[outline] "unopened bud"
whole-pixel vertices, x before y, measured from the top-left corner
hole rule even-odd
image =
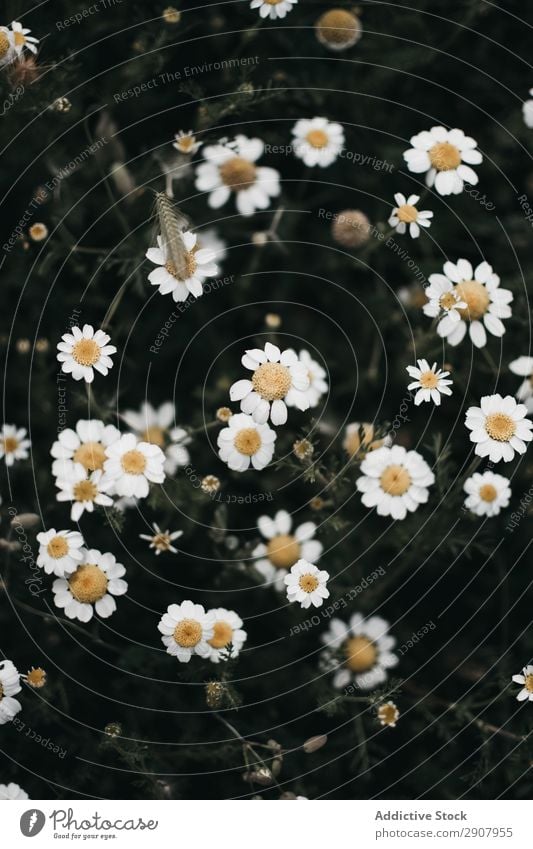
[[[305,753],[310,754],[320,749],[326,745],[328,739],[327,735],[318,735],[311,737],[305,741],[302,747]]]

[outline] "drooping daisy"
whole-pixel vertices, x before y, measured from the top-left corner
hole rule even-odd
[[[57,531],[53,528],[48,531],[37,534],[37,540],[40,546],[36,564],[48,574],[54,574],[60,578],[74,571],[82,560],[84,543],[83,537],[79,532],[65,530]]]
[[[16,783],[10,782],[8,785],[0,784],[0,800],[25,800],[30,798],[26,792]]]
[[[253,371],[252,380],[244,379],[235,382],[230,389],[230,397],[232,401],[241,401],[241,411],[251,416],[256,422],[263,424],[270,418],[273,424],[278,425],[284,424],[287,419],[287,403],[303,411],[309,408],[310,402],[306,392],[310,384],[307,367],[299,361],[296,351],[289,349],[282,352],[279,347],[267,342],[264,349],[249,349],[243,356],[241,361],[245,368]]]
[[[300,363],[304,365],[309,381],[309,385],[305,392],[311,408],[316,407],[320,402],[323,395],[328,392],[327,372],[317,361],[313,359],[308,351],[304,349],[299,352],[298,358]],[[285,400],[288,406],[294,406],[294,393],[289,393],[289,397]]]
[[[163,295],[171,293],[175,302],[185,301],[191,293],[196,299],[203,294],[203,283],[206,278],[214,276],[218,273],[218,267],[214,261],[215,255],[213,251],[205,248],[197,249],[197,235],[188,231],[182,233],[182,237],[184,249],[183,270],[178,270],[172,261],[167,247],[160,236],[156,237],[158,246],[147,249],[146,258],[159,267],[148,274],[148,279],[152,285],[159,287],[159,293]]]
[[[487,457],[493,462],[503,461],[508,462],[512,460],[515,453],[522,454],[526,452],[526,443],[533,439],[533,423],[526,418],[527,412],[526,406],[522,404],[517,404],[515,399],[510,395],[503,397],[499,394],[481,397],[480,407],[471,407],[467,410],[465,422],[466,427],[471,430],[470,441],[475,443],[475,452],[478,456]]]
[[[64,472],[62,477],[55,480],[59,491],[56,496],[58,501],[68,501],[72,502],[70,517],[72,521],[77,522],[85,511],[93,513],[95,504],[106,508],[113,504],[112,498],[107,494],[110,488],[109,482],[104,480],[102,470],[96,470],[88,475],[84,467],[79,463],[74,463],[69,469]]]
[[[417,210],[416,205],[421,198],[417,195],[412,195],[407,198],[402,193],[395,193],[394,198],[397,205],[393,210],[388,222],[390,226],[395,228],[397,233],[404,235],[409,227],[409,233],[412,238],[417,238],[420,234],[420,227],[429,227],[433,216],[433,212],[428,210]]]
[[[390,701],[380,705],[377,710],[377,717],[381,725],[393,728],[395,727],[400,715],[400,713],[394,702]]]
[[[20,675],[13,663],[9,660],[5,660],[0,663],[0,725],[8,723],[18,714],[21,709],[21,705],[13,696],[21,692]]]
[[[213,636],[207,641],[210,648],[209,659],[214,663],[218,663],[222,660],[237,657],[247,638],[247,633],[242,628],[243,622],[236,612],[222,608],[216,608],[209,611],[213,616]],[[229,650],[231,644],[231,656]]]
[[[168,552],[177,553],[177,549],[172,544],[173,541],[179,538],[183,535],[183,531],[180,530],[172,532],[168,530],[162,532],[157,523],[153,522],[152,526],[154,530],[154,534],[149,535],[145,534],[140,534],[139,537],[149,542],[149,548],[154,549],[156,554],[159,555],[164,552]]]
[[[403,446],[394,445],[393,447],[384,446],[366,455],[361,465],[362,477],[357,478],[356,485],[358,490],[363,493],[361,502],[368,507],[375,507],[379,516],[389,516],[398,520],[404,520],[409,512],[415,512],[420,505],[427,502],[429,494],[428,487],[434,483],[435,476],[422,456],[414,450],[407,451]]]
[[[375,616],[365,620],[361,614],[357,613],[350,618],[349,624],[335,618],[331,620],[329,630],[321,636],[321,641],[327,646],[321,658],[321,667],[326,671],[334,671],[333,686],[337,689],[342,689],[353,683],[361,689],[372,689],[387,680],[387,670],[397,665],[399,659],[391,651],[396,643],[396,639],[388,634],[389,624],[380,617]]]
[[[218,436],[219,456],[232,470],[242,472],[247,470],[251,464],[255,469],[260,470],[269,464],[274,452],[274,444],[277,437],[276,432],[266,424],[257,424],[251,416],[243,414],[235,414],[230,419],[227,427],[221,430]]]
[[[285,591],[285,577],[287,573],[300,559],[312,563],[316,563],[322,554],[323,546],[318,540],[314,538],[317,529],[314,522],[305,522],[292,531],[292,518],[286,510],[279,510],[273,518],[263,516],[259,517],[257,524],[260,533],[266,542],[258,544],[252,552],[252,556],[257,559],[254,564],[258,572],[279,591]]]
[[[77,381],[82,379],[90,384],[94,379],[94,369],[106,377],[113,364],[110,354],[116,353],[116,347],[108,344],[110,340],[110,336],[100,329],[95,332],[91,325],[85,324],[83,330],[78,327],[72,327],[71,332],[63,335],[57,346],[58,352],[57,359],[61,364],[61,369],[64,373],[69,374]]]
[[[259,9],[260,18],[269,18],[272,20],[279,19],[283,19],[298,1],[299,0],[252,0],[250,7],[252,9]]]
[[[14,36],[11,30],[4,26],[0,26],[0,68],[9,64],[16,58],[17,54],[14,45]]]
[[[346,425],[343,447],[347,454],[352,458],[357,457],[361,459],[368,452],[373,451],[385,445],[389,445],[391,441],[390,436],[376,438],[376,430],[373,423],[365,422],[361,423],[357,422],[353,422]]]
[[[509,364],[510,371],[515,374],[525,378],[516,393],[516,398],[525,404],[529,413],[533,412],[533,357],[521,356]]]
[[[523,104],[522,108],[524,121],[527,127],[533,128],[533,99],[527,99]],[[529,94],[533,96],[533,88],[529,90]]]
[[[162,484],[165,478],[164,466],[165,455],[158,445],[144,441],[138,441],[134,434],[125,434],[106,448],[106,460],[104,464],[105,482],[112,486],[114,491],[120,496],[143,498],[148,496],[150,483]]]
[[[522,685],[522,688],[516,697],[517,701],[522,701],[526,700],[533,701],[533,665],[528,665],[522,669],[522,674],[517,674],[512,676],[512,682]]]
[[[334,162],[343,148],[345,140],[343,127],[339,123],[329,122],[326,118],[316,117],[312,119],[299,119],[292,130],[293,137],[293,149],[296,157],[303,160],[306,165],[311,167],[315,166],[326,167]]]
[[[304,559],[299,559],[295,565],[291,567],[290,572],[283,577],[287,590],[287,597],[290,603],[299,602],[303,610],[312,606],[319,608],[330,594],[326,586],[329,576],[328,571],[320,570],[313,564]]]
[[[454,381],[446,379],[450,372],[437,369],[437,362],[430,367],[428,361],[424,359],[418,359],[418,367],[412,366],[407,366],[406,369],[410,377],[414,378],[413,382],[409,383],[407,387],[409,391],[417,390],[414,401],[415,405],[417,406],[424,402],[432,401],[437,407],[441,402],[441,395],[450,395],[453,393],[449,387]]]
[[[4,458],[7,466],[12,466],[16,460],[28,459],[29,454],[28,449],[32,443],[26,437],[27,430],[23,428],[18,428],[14,425],[3,424],[0,435],[0,459]]]
[[[191,439],[184,427],[172,426],[175,420],[175,408],[172,402],[165,402],[156,409],[148,402],[144,402],[138,412],[130,410],[124,412],[121,417],[141,441],[157,445],[165,452],[164,472],[168,475],[173,475],[179,467],[186,466],[190,460],[190,454],[185,446],[191,443]]]
[[[196,172],[196,188],[200,191],[209,193],[208,203],[211,208],[218,209],[228,201],[232,194],[235,195],[237,210],[242,216],[250,216],[258,209],[267,209],[272,199],[280,193],[279,173],[270,167],[260,167],[255,164],[264,152],[264,143],[258,138],[248,138],[243,135],[238,135],[233,142],[221,143],[204,147],[203,152],[206,161],[199,165]]]
[[[117,562],[113,554],[93,550],[83,550],[82,561],[73,573],[64,578],[56,579],[53,584],[54,602],[56,607],[64,609],[67,618],[87,622],[92,618],[95,612],[102,618],[108,618],[116,611],[116,603],[114,597],[123,595],[127,592],[128,584],[123,578],[126,571],[124,566]]]
[[[11,28],[13,35],[13,43],[16,53],[20,56],[25,48],[36,54],[37,50],[38,39],[29,35],[31,30],[23,27],[21,23],[17,21],[12,21]]]
[[[209,657],[213,647],[207,642],[213,638],[215,616],[213,611],[206,612],[202,605],[187,600],[179,604],[171,604],[159,622],[158,629],[162,635],[162,641],[167,649],[167,653],[176,657],[181,663],[188,663],[193,655],[196,654],[203,658]]]
[[[482,473],[475,473],[465,481],[464,487],[467,497],[464,502],[465,506],[478,516],[486,516],[491,517],[499,514],[500,510],[508,506],[511,495],[511,489],[507,478],[489,471]]]
[[[434,186],[441,196],[462,193],[465,182],[474,185],[478,183],[478,176],[470,166],[480,164],[483,158],[474,139],[466,136],[462,130],[457,129],[447,130],[441,126],[435,126],[414,136],[410,140],[412,148],[404,152],[403,156],[409,170],[414,173],[426,173],[426,184],[430,187]]]
[[[102,470],[106,459],[105,450],[110,444],[120,438],[120,431],[113,425],[106,425],[100,420],[95,419],[91,420],[79,420],[74,429],[67,428],[60,432],[57,441],[52,444],[51,455],[55,458],[52,467],[52,474],[57,478],[62,478],[70,470],[73,463],[79,463],[88,473],[98,470]]]

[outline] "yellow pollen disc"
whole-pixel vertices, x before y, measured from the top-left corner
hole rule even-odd
[[[440,296],[439,303],[440,307],[446,310],[449,310],[454,307],[457,303],[457,298],[454,292],[446,292]]]
[[[402,465],[389,465],[383,472],[380,478],[380,483],[383,490],[387,493],[393,496],[401,496],[408,490],[411,484],[411,478],[407,470]]]
[[[184,619],[175,627],[174,634],[174,639],[177,644],[185,648],[193,648],[200,642],[202,635],[202,627],[196,620],[190,619]]]
[[[92,339],[82,339],[74,344],[72,355],[75,361],[82,366],[92,366],[100,359],[100,349],[97,343]]]
[[[254,390],[264,399],[269,401],[278,400],[284,398],[291,386],[291,376],[288,368],[279,363],[266,363],[259,366],[253,374],[252,381]]]
[[[214,628],[214,636],[208,641],[211,646],[217,649],[223,648],[231,642],[233,635],[233,628],[226,622],[220,621],[215,623]]]
[[[69,588],[74,598],[81,603],[87,603],[91,604],[103,598],[107,592],[108,580],[103,571],[97,566],[93,564],[83,564],[68,578]]]
[[[178,280],[187,279],[194,275],[197,269],[197,262],[193,251],[185,251],[184,260],[185,269],[186,269],[184,278],[180,277],[174,265],[171,261],[167,261],[165,264],[166,271]]]
[[[307,593],[311,593],[315,591],[319,585],[319,581],[317,579],[314,575],[308,573],[300,576],[299,581],[299,585],[302,590]]]
[[[457,147],[448,142],[439,142],[432,147],[429,151],[429,156],[432,166],[438,171],[447,171],[457,168],[461,162],[461,154]]]
[[[496,441],[505,442],[509,441],[514,434],[516,429],[515,423],[511,417],[504,413],[494,413],[487,416],[485,422],[485,429],[490,437]]]
[[[271,563],[277,568],[289,569],[297,562],[300,557],[300,545],[296,538],[291,535],[278,535],[267,542],[267,555]]]
[[[261,448],[261,438],[258,432],[255,428],[245,428],[239,431],[234,441],[234,445],[238,452],[247,456],[252,456]]]
[[[347,640],[344,647],[344,651],[346,659],[345,664],[351,671],[359,673],[364,672],[370,669],[374,666],[377,656],[377,651],[372,641],[363,636],[356,636]]]
[[[222,164],[219,169],[220,178],[224,184],[234,191],[240,191],[252,186],[256,179],[256,169],[254,164],[241,157],[237,156]]]
[[[121,464],[123,469],[127,474],[138,475],[142,474],[145,470],[147,462],[145,457],[142,452],[136,449],[128,451],[121,457]]]
[[[44,686],[46,682],[46,672],[41,668],[32,668],[27,674],[26,678],[27,682],[31,687],[36,688],[40,688]]]
[[[495,500],[497,496],[497,491],[493,484],[484,484],[480,487],[479,494],[481,499],[487,502],[491,502]]]
[[[154,444],[160,447],[164,446],[165,442],[165,431],[161,428],[157,426],[153,426],[146,429],[141,436],[141,440],[149,443]]]
[[[385,704],[380,707],[378,711],[378,716],[381,722],[382,722],[386,725],[389,725],[395,723],[398,717],[397,709],[394,705],[390,704]]]
[[[98,493],[97,487],[91,480],[83,480],[85,481],[80,481],[74,485],[73,490],[74,499],[79,502],[94,501]]]
[[[93,471],[103,469],[105,458],[105,450],[103,445],[99,442],[88,442],[81,445],[75,452],[73,456],[73,460],[83,465],[86,470]]]
[[[467,303],[467,307],[458,310],[462,318],[473,320],[477,320],[483,316],[486,312],[490,302],[490,297],[488,291],[484,285],[478,281],[474,280],[460,282],[455,287],[455,292],[459,299]]]
[[[422,374],[419,380],[421,386],[425,389],[434,389],[437,387],[439,379],[435,372],[431,371],[427,371]]]
[[[26,40],[25,35],[18,31],[14,33],[14,41],[16,46],[20,46],[26,44]]]
[[[279,4],[283,0],[264,0],[267,4],[268,5],[274,6]]]
[[[186,153],[190,151],[194,147],[195,143],[195,135],[189,135],[178,138],[176,142],[180,151],[181,152]]]
[[[47,546],[47,552],[49,556],[55,559],[61,558],[68,554],[68,544],[66,539],[60,535],[57,535],[51,539]]]
[[[47,228],[42,224],[33,224],[29,229],[29,233],[32,239],[39,241],[43,239],[47,234]]]
[[[347,45],[353,42],[360,32],[361,26],[356,16],[344,9],[331,9],[322,14],[316,24],[317,33],[324,42],[338,46]]]
[[[6,454],[15,452],[18,446],[18,440],[14,437],[5,437],[3,440],[4,452]]]
[[[524,687],[525,688],[527,692],[533,692],[533,674],[530,674],[525,676],[525,680]]]
[[[160,551],[168,551],[171,543],[170,536],[165,533],[161,533],[155,535],[152,540],[152,542],[155,548]]]
[[[416,207],[408,204],[404,204],[397,209],[396,214],[398,218],[401,222],[408,223],[412,223],[417,221],[418,215],[418,211]]]
[[[9,52],[10,46],[9,38],[5,32],[0,32],[0,58],[3,58]]]
[[[306,140],[312,147],[317,149],[321,149],[327,146],[329,139],[327,133],[323,130],[315,129],[308,132],[306,136]]]

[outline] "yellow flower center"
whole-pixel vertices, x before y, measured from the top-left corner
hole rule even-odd
[[[148,427],[141,436],[141,440],[158,446],[163,447],[165,443],[165,432],[163,428],[156,426]]]
[[[86,442],[79,447],[74,453],[73,458],[74,462],[80,463],[87,471],[93,471],[103,469],[105,458],[106,458],[104,446],[99,442]]]
[[[25,44],[26,43],[26,39],[24,35],[24,34],[19,31],[15,31],[17,32],[14,32],[14,42],[16,46],[20,46]]]
[[[152,542],[155,548],[161,552],[168,551],[170,547],[171,543],[170,534],[162,532],[157,534],[152,538]]]
[[[176,143],[181,153],[187,153],[194,147],[196,139],[194,135],[189,134],[189,135],[182,136],[176,139]]]
[[[361,673],[370,669],[374,666],[377,656],[377,651],[373,642],[366,637],[362,636],[356,636],[347,640],[344,646],[344,653],[346,658],[345,665],[353,672]]]
[[[291,377],[289,369],[280,363],[266,363],[259,366],[253,374],[252,381],[254,390],[264,399],[269,401],[278,400],[284,398],[291,386]]]
[[[396,722],[398,718],[398,711],[395,705],[391,703],[388,703],[381,706],[378,710],[378,716],[381,722],[386,725],[390,725]]]
[[[456,146],[448,142],[439,142],[432,147],[429,151],[429,156],[432,166],[438,171],[446,171],[455,169],[461,164],[461,154]]]
[[[147,462],[145,457],[142,452],[136,449],[125,452],[121,459],[121,464],[125,473],[135,475],[143,474],[145,470]]]
[[[35,241],[40,241],[46,237],[48,231],[45,225],[38,223],[31,226],[28,231],[31,237]]]
[[[485,422],[485,429],[490,437],[496,441],[505,442],[509,441],[514,434],[516,429],[515,423],[511,416],[504,413],[494,413],[487,416]]]
[[[37,689],[41,688],[45,685],[46,681],[46,673],[44,669],[40,668],[32,668],[27,674],[26,679],[27,683],[33,688]]]
[[[456,306],[457,302],[457,297],[453,291],[449,291],[441,295],[439,301],[440,307],[446,310],[449,310]]]
[[[276,568],[289,569],[297,562],[300,557],[300,545],[296,538],[291,535],[278,535],[267,542],[267,555],[270,561]]]
[[[529,674],[525,676],[524,688],[525,688],[527,692],[533,692],[533,674]]]
[[[245,428],[240,430],[234,440],[234,445],[238,452],[247,456],[252,456],[261,448],[261,438],[258,432],[255,428]]]
[[[437,387],[439,378],[436,373],[430,370],[431,371],[424,372],[420,377],[419,381],[421,385],[424,389],[434,389]]]
[[[16,437],[5,437],[3,439],[4,453],[7,454],[15,452],[18,446],[18,441]]]
[[[57,535],[51,539],[47,546],[47,554],[54,559],[58,559],[63,557],[68,554],[69,549],[67,540],[62,535]]]
[[[70,591],[75,599],[80,602],[92,604],[104,597],[107,591],[108,580],[105,574],[97,565],[91,564],[82,564],[77,569],[68,579]]]
[[[403,466],[394,464],[387,467],[383,472],[380,478],[380,483],[383,490],[387,493],[393,496],[401,496],[408,490],[411,484],[411,478],[408,472]]]
[[[183,619],[175,628],[173,637],[176,643],[182,647],[187,648],[193,648],[199,643],[202,637],[202,627],[196,620],[190,619]]]
[[[0,30],[0,58],[5,57],[8,53],[10,49],[10,42],[8,37],[6,33]]]
[[[308,132],[306,136],[306,140],[313,148],[317,149],[321,149],[327,146],[329,139],[327,133],[323,130],[319,129],[315,129]]]
[[[418,215],[418,211],[416,207],[412,205],[408,204],[404,204],[397,209],[396,214],[398,218],[401,222],[408,223],[412,223],[417,221]]]
[[[467,306],[458,310],[463,319],[477,320],[483,316],[487,310],[490,302],[490,296],[485,286],[477,280],[470,280],[461,282],[455,286],[455,291],[460,300],[466,302]]]
[[[256,169],[255,165],[242,157],[236,156],[221,165],[219,169],[220,178],[224,184],[234,191],[240,191],[245,189],[254,184],[256,177]]]
[[[94,501],[97,496],[98,492],[97,486],[91,480],[84,480],[76,483],[73,488],[74,499],[79,502]]]
[[[194,250],[193,251],[184,251],[185,277],[180,277],[178,272],[173,262],[168,260],[165,264],[165,268],[168,273],[178,280],[187,279],[194,275],[197,269],[197,263]]]
[[[274,6],[279,4],[283,0],[264,0],[267,4],[268,5]]]
[[[81,339],[73,346],[72,356],[77,363],[83,366],[92,366],[100,359],[100,349],[97,343],[92,339]]]
[[[319,582],[315,575],[309,573],[302,575],[299,579],[299,585],[302,590],[307,593],[311,593],[315,591],[319,585]]]
[[[484,484],[480,487],[479,494],[481,499],[487,502],[491,502],[495,500],[497,496],[497,491],[493,484]]]
[[[361,26],[357,17],[347,10],[341,9],[331,9],[321,15],[316,25],[318,35],[324,42],[339,46],[352,43],[354,39],[360,33]]]
[[[225,648],[231,641],[233,636],[233,629],[226,621],[220,621],[215,623],[214,628],[214,636],[208,641],[211,646],[217,649]]]

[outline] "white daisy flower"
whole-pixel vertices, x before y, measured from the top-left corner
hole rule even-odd
[[[328,392],[327,372],[318,362],[313,359],[308,351],[304,349],[299,352],[298,357],[299,361],[305,368],[309,382],[309,386],[304,392],[309,402],[311,408],[318,406],[323,395]],[[297,406],[294,401],[296,393],[290,392],[286,400],[287,406]]]
[[[437,369],[437,362],[430,367],[428,361],[424,359],[418,359],[418,367],[412,366],[407,366],[406,369],[410,377],[414,378],[413,382],[409,383],[407,387],[408,391],[418,390],[415,395],[414,403],[417,406],[424,402],[432,401],[437,407],[441,402],[441,395],[450,395],[453,393],[449,387],[454,381],[446,379],[450,372]]]
[[[396,639],[388,634],[389,625],[382,617],[373,616],[366,621],[361,614],[357,613],[350,618],[349,624],[337,618],[332,619],[328,631],[321,635],[321,640],[326,646],[321,659],[321,667],[326,671],[334,671],[333,686],[337,689],[343,689],[352,683],[362,689],[371,689],[385,682],[387,678],[387,670],[397,665],[399,659],[391,651],[396,643]]]
[[[526,700],[533,701],[533,665],[530,665],[523,667],[522,674],[512,675],[512,681],[519,684],[523,687],[516,697],[518,701],[522,701]]]
[[[116,353],[116,347],[108,344],[110,337],[100,329],[95,332],[91,325],[85,324],[83,330],[78,327],[72,327],[71,332],[63,335],[61,341],[57,346],[58,352],[57,359],[61,364],[61,369],[64,373],[69,374],[77,381],[82,379],[89,384],[94,380],[94,369],[106,377],[113,364],[110,355]]]
[[[464,502],[465,506],[478,516],[486,516],[491,517],[500,513],[501,509],[508,506],[511,496],[510,481],[505,477],[490,471],[482,473],[475,473],[465,481],[464,487],[467,497]]]
[[[265,541],[256,546],[252,553],[253,558],[258,558],[254,564],[258,572],[264,577],[266,582],[272,583],[277,590],[283,592],[285,588],[285,578],[288,572],[300,559],[315,564],[319,559],[323,550],[322,543],[314,538],[317,528],[315,523],[310,521],[302,524],[292,531],[292,518],[286,510],[279,510],[272,519],[267,516],[260,516],[257,523],[260,534]]]
[[[291,567],[290,572],[283,577],[287,588],[287,598],[290,603],[299,602],[303,609],[307,609],[312,605],[318,608],[323,604],[324,599],[329,597],[330,593],[326,586],[329,576],[328,571],[320,570],[315,565],[304,559],[299,559],[295,565]]]
[[[283,19],[298,1],[299,0],[252,0],[250,7],[252,9],[258,9],[261,18],[269,18],[272,20],[279,19]]]
[[[467,410],[465,422],[466,427],[471,430],[470,441],[475,443],[475,452],[478,456],[487,457],[493,462],[503,461],[508,462],[513,459],[515,452],[522,455],[526,450],[526,443],[533,439],[533,423],[526,418],[527,412],[526,406],[522,404],[517,404],[515,399],[510,395],[503,397],[499,394],[481,397],[480,407],[471,407]]]
[[[182,154],[191,156],[195,154],[201,146],[201,142],[198,142],[192,130],[186,131],[181,130],[174,136],[175,140],[172,146]]]
[[[268,208],[272,198],[280,194],[279,174],[276,170],[266,167],[260,167],[255,164],[264,152],[264,143],[258,138],[248,138],[243,135],[238,135],[233,142],[207,146],[202,149],[206,161],[199,165],[196,172],[196,188],[200,191],[209,193],[208,203],[211,208],[217,209],[225,204],[233,193],[236,199],[237,211],[244,216],[250,216],[256,211]]]
[[[82,560],[84,543],[83,537],[79,532],[65,530],[57,531],[53,528],[47,531],[37,534],[37,540],[40,546],[36,564],[48,574],[54,574],[60,578],[74,571]]]
[[[367,454],[361,464],[362,477],[358,478],[356,482],[357,489],[362,493],[362,503],[368,507],[375,507],[379,516],[391,516],[395,519],[402,520],[406,518],[408,512],[415,512],[420,505],[427,502],[429,494],[428,487],[434,483],[435,477],[429,466],[420,454],[413,450],[408,451],[402,446],[395,445],[391,447],[384,446]]]
[[[7,785],[0,783],[0,800],[25,800],[30,798],[28,795],[18,784],[12,782]]]
[[[91,420],[79,420],[74,429],[68,428],[60,432],[58,439],[53,444],[50,452],[54,460],[52,467],[52,474],[57,478],[62,478],[69,473],[73,464],[81,464],[87,473],[102,469],[106,458],[105,451],[108,445],[120,438],[120,432],[114,425],[107,425],[101,420],[95,419]]]
[[[509,364],[510,372],[525,378],[516,393],[516,398],[525,404],[529,413],[533,412],[533,357],[522,356],[514,360]]]
[[[165,455],[158,445],[144,441],[138,441],[134,434],[125,434],[106,448],[106,459],[104,466],[105,482],[110,484],[117,495],[138,498],[144,498],[148,496],[150,483],[162,484],[165,478],[164,466]]]
[[[335,161],[343,148],[345,140],[343,127],[339,123],[329,122],[326,118],[316,117],[312,119],[302,119],[298,120],[292,131],[294,137],[293,142],[293,149],[296,157],[303,160],[306,166],[314,166],[327,167]]]
[[[177,657],[180,662],[187,664],[195,653],[204,659],[211,655],[212,649],[208,641],[214,637],[214,622],[215,618],[213,610],[206,612],[202,605],[187,600],[179,604],[171,604],[159,622],[158,629],[162,635],[162,641],[167,648],[167,653]]]
[[[123,578],[126,571],[124,566],[117,562],[113,554],[93,550],[83,550],[82,561],[73,573],[64,578],[56,579],[52,585],[55,606],[63,609],[67,618],[87,622],[92,618],[95,612],[102,618],[109,618],[116,610],[116,603],[114,597],[123,595],[127,592],[128,584]]]
[[[280,425],[287,421],[287,403],[303,411],[309,408],[310,402],[306,392],[311,384],[305,364],[300,362],[295,351],[288,349],[282,352],[279,347],[267,342],[264,349],[251,349],[246,351],[241,361],[245,368],[253,371],[252,380],[244,379],[235,382],[230,388],[230,400],[241,402],[241,410],[252,417],[256,422],[263,424],[270,418],[273,424]]]
[[[72,521],[77,522],[85,511],[93,513],[95,504],[104,507],[112,506],[113,502],[112,498],[107,494],[110,488],[109,484],[103,477],[102,470],[96,470],[88,475],[84,467],[79,463],[73,463],[71,467],[61,474],[65,475],[55,481],[59,491],[56,496],[57,501],[68,501],[72,502],[70,517]]]
[[[148,535],[144,534],[140,534],[139,537],[144,540],[149,541],[149,548],[154,549],[157,556],[163,552],[168,552],[177,553],[177,549],[172,544],[173,541],[179,538],[184,534],[182,530],[171,532],[167,529],[166,531],[162,531],[155,521],[152,525],[155,534]]]
[[[203,294],[203,281],[208,277],[215,276],[218,272],[218,267],[214,261],[215,253],[207,248],[197,249],[197,235],[188,231],[181,233],[185,250],[184,269],[182,276],[178,276],[178,271],[171,260],[167,247],[160,236],[156,237],[158,246],[147,249],[146,257],[158,267],[148,275],[148,279],[152,285],[159,287],[159,293],[163,295],[171,293],[175,302],[186,301],[190,293],[197,298]]]
[[[213,616],[213,636],[207,641],[210,648],[209,659],[215,664],[230,658],[229,647],[231,643],[231,659],[238,656],[247,638],[247,633],[242,628],[243,622],[236,612],[222,608],[216,608],[209,611]]]
[[[220,236],[215,228],[207,228],[209,229],[199,231],[197,235],[198,239],[197,244],[199,248],[210,250],[214,255],[214,257],[217,262],[221,262],[226,258],[227,252],[227,242],[223,239]]]
[[[276,437],[276,432],[266,424],[257,424],[251,416],[242,414],[235,414],[230,419],[227,427],[221,430],[218,435],[219,456],[232,470],[242,472],[247,470],[251,464],[255,469],[260,470],[269,464],[273,456]]]
[[[164,470],[167,475],[174,475],[177,469],[187,465],[190,460],[189,452],[185,446],[192,441],[184,427],[173,426],[175,419],[175,408],[171,401],[161,404],[157,410],[148,402],[144,402],[138,412],[130,410],[123,412],[122,418],[140,440],[159,446],[164,451],[165,457]]]
[[[0,433],[0,459],[5,457],[5,462],[7,466],[12,466],[16,460],[28,459],[29,454],[28,449],[32,442],[26,438],[27,431],[23,428],[18,428],[14,425],[10,425],[4,424]]]
[[[21,23],[17,21],[12,21],[11,28],[13,35],[13,42],[14,48],[18,56],[20,56],[25,48],[26,48],[36,55],[37,51],[36,45],[40,42],[37,38],[28,35],[32,30],[23,27]]]
[[[13,663],[9,660],[5,660],[0,663],[0,725],[8,723],[18,714],[21,709],[21,705],[13,696],[21,692],[20,675]]]
[[[522,111],[523,109],[523,119],[527,127],[533,128],[533,99],[527,99],[523,104]],[[529,90],[529,94],[533,96],[533,88]]]
[[[0,68],[9,64],[16,58],[17,54],[14,44],[14,35],[11,30],[4,26],[0,26]]]
[[[416,173],[426,173],[426,184],[430,187],[435,186],[437,192],[441,195],[460,194],[463,190],[465,182],[474,185],[478,183],[478,176],[470,166],[482,163],[482,154],[477,149],[477,143],[473,138],[465,136],[464,131],[457,129],[447,130],[441,126],[435,126],[414,136],[410,140],[412,148],[402,153],[409,171]]]
[[[404,235],[409,227],[409,233],[412,238],[417,238],[420,234],[420,227],[424,227],[429,228],[433,216],[433,212],[428,210],[418,210],[416,205],[421,198],[417,195],[412,195],[407,198],[402,193],[395,193],[394,198],[397,205],[393,210],[388,222],[390,226],[395,228],[397,233]]]

